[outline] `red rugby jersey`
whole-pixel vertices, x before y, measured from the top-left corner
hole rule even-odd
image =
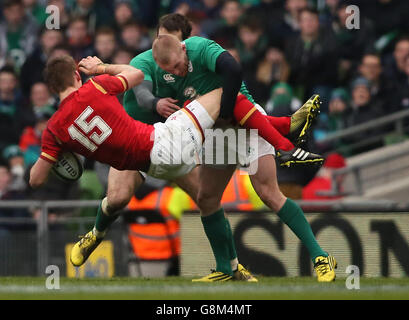
[[[56,162],[61,152],[65,150],[69,150],[100,162],[106,163],[119,170],[148,170],[150,162],[150,152],[153,146],[154,127],[135,120],[130,117],[119,102],[116,95],[128,89],[128,85],[125,78],[118,76],[111,76],[106,74],[92,78],[76,91],[71,94],[61,102],[58,110],[48,122],[47,127],[42,136],[42,147],[41,158],[52,163]]]

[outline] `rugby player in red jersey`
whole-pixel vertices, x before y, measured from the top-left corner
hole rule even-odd
[[[64,56],[50,60],[47,64],[45,71],[46,80],[51,90],[58,94],[61,102],[58,109],[49,121],[42,137],[41,155],[32,168],[30,174],[30,185],[34,187],[42,185],[46,180],[52,167],[64,150],[71,151],[100,162],[106,163],[119,170],[141,170],[155,177],[170,180],[188,173],[200,162],[198,156],[204,139],[204,130],[212,127],[219,114],[219,104],[209,103],[209,99],[221,99],[221,88],[199,98],[173,115],[164,123],[150,125],[131,119],[115,96],[141,83],[144,77],[141,71],[129,65],[105,65],[96,57],[85,58],[79,64],[79,70],[88,75],[100,74],[83,84],[75,62],[72,57]]]

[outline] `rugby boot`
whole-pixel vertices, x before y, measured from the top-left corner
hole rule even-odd
[[[306,141],[309,129],[320,112],[321,103],[319,94],[314,94],[311,98],[306,101],[295,113],[291,115],[290,131],[287,137],[295,146],[299,146]]]
[[[258,281],[250,272],[250,271],[240,264],[238,264],[238,269],[234,272],[233,279],[238,281],[253,282],[258,282]]]
[[[317,278],[318,282],[329,282],[334,281],[336,277],[335,270],[337,267],[337,263],[334,257],[330,255],[327,257],[323,256],[319,256],[315,258],[314,264],[314,268],[317,275]]]
[[[74,246],[71,251],[70,258],[71,263],[75,266],[78,267],[84,264],[90,255],[96,248],[99,245],[103,238],[97,238],[94,234],[92,230],[85,235],[80,237],[81,239]]]
[[[277,150],[277,159],[282,167],[290,167],[302,165],[322,165],[325,159],[320,155],[313,153],[307,151],[300,148],[295,147],[295,148],[289,151]]]
[[[211,270],[211,273],[201,278],[196,279],[192,279],[192,282],[222,282],[229,281],[233,279],[233,277],[229,275],[219,271]]]

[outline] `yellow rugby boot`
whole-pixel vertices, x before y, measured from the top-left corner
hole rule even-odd
[[[290,131],[287,137],[295,146],[299,146],[301,144],[306,141],[308,131],[317,115],[319,115],[321,103],[319,94],[314,94],[311,98],[306,101],[291,117]]]
[[[234,280],[250,282],[258,282],[258,281],[250,272],[250,271],[240,264],[238,264],[238,268],[234,273]]]
[[[201,278],[196,279],[192,279],[192,282],[222,282],[229,281],[233,279],[233,277],[229,275],[219,271],[211,270],[211,273]]]
[[[317,275],[317,278],[318,282],[329,282],[334,281],[336,277],[335,270],[337,267],[337,263],[334,257],[330,255],[327,257],[323,256],[319,256],[315,258],[314,264],[314,268]]]
[[[71,263],[75,266],[78,267],[84,264],[87,259],[90,255],[100,243],[102,241],[102,237],[98,239],[94,234],[92,230],[85,235],[80,237],[81,239],[74,246],[71,251],[70,258]]]

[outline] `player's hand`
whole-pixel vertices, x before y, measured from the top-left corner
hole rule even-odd
[[[159,100],[158,101],[156,107],[157,113],[162,116],[162,117],[167,118],[172,114],[177,111],[181,108],[175,104],[179,101],[171,98],[163,98]]]
[[[95,55],[94,57],[88,56],[87,58],[83,58],[79,63],[79,70],[85,74],[88,75],[93,75],[97,74],[99,64],[100,65],[104,63],[97,57]]]

